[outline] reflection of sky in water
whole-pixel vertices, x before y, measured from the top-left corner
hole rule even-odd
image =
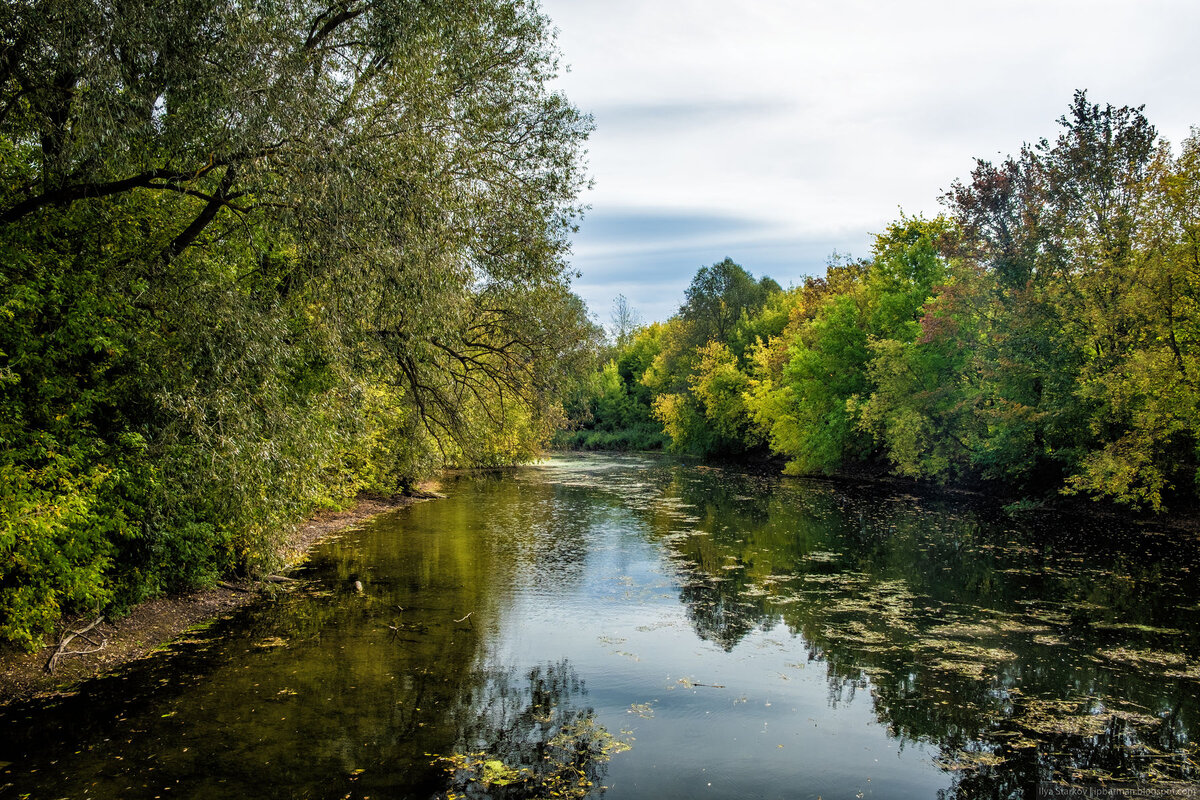
[[[631,458],[596,462],[564,458],[539,466],[537,478],[570,489],[598,490],[618,498],[621,504],[582,533],[587,539],[585,577],[566,593],[550,596],[536,580],[519,588],[510,611],[513,628],[500,634],[497,662],[533,664],[564,655],[588,682],[589,698],[601,723],[613,730],[633,730],[634,749],[613,759],[606,782],[612,797],[702,796],[729,797],[805,796],[852,797],[860,791],[888,796],[930,796],[947,781],[920,747],[900,753],[898,745],[876,721],[867,691],[832,702],[827,674],[819,662],[808,663],[804,642],[781,624],[751,632],[730,651],[698,638],[680,597],[682,576],[636,511],[673,518],[684,527],[695,520],[695,505],[677,497],[660,497],[661,486],[643,471],[663,469],[661,460]]]

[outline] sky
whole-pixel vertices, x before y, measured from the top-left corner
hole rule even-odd
[[[586,157],[594,185],[582,198],[590,208],[573,243],[574,286],[600,324],[609,324],[614,297],[622,293],[644,321],[664,320],[675,313],[697,268],[730,257],[757,277],[768,274],[785,287],[822,271],[832,253],[868,257],[873,236],[902,213],[937,215],[940,197],[956,178],[967,178],[976,158],[997,160],[1042,137],[1054,138],[1075,90],[1084,89],[1093,103],[1140,106],[1162,136],[1177,145],[1200,120],[1200,0],[1036,0],[821,0],[724,0],[542,0],[541,7],[556,29],[565,72],[556,86],[596,121]]]

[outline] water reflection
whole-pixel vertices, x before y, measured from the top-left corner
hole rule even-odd
[[[478,693],[461,709],[467,716],[459,722],[460,737],[455,752],[437,758],[450,778],[450,787],[438,797],[449,798],[489,797],[504,800],[520,798],[581,798],[598,796],[605,788],[602,783],[611,756],[630,747],[596,720],[594,709],[577,705],[586,693],[585,685],[567,659],[554,664],[539,665],[528,671],[523,684],[515,680],[510,670],[491,670],[478,684]]]
[[[773,487],[770,481],[728,473],[678,476],[665,491],[690,511],[689,525],[650,514],[650,528],[677,557],[686,577],[680,592],[698,635],[731,652],[750,631],[782,624],[805,641],[808,658],[826,664],[830,703],[869,689],[876,715],[900,739],[933,743],[942,751],[936,762],[956,777],[947,797],[1033,796],[1039,782],[1153,783],[1162,790],[1200,778],[1193,736],[1200,710],[1195,542],[1181,533],[1103,528],[1087,521],[1043,518],[1018,525],[1002,516],[903,496],[852,496],[820,484],[795,482]]]
[[[966,503],[677,464],[659,458],[562,458],[515,474],[463,480],[446,488],[450,499],[413,507],[321,547],[296,590],[216,625],[160,656],[86,687],[76,696],[7,709],[0,717],[0,796],[66,797],[341,798],[522,797],[596,793],[606,783],[608,798],[710,795],[714,797],[1038,797],[1045,782],[1147,786],[1178,793],[1195,785],[1200,684],[1200,555],[1194,536],[1050,516],[1016,519]],[[624,742],[634,748],[609,762]]]

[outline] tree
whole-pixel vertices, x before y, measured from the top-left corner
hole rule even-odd
[[[436,463],[490,463],[528,454],[559,418],[557,395],[591,333],[581,301],[570,294],[564,260],[584,178],[581,148],[591,121],[548,87],[558,58],[547,20],[526,0],[300,2],[274,5],[245,0],[186,0],[172,4],[20,0],[0,10],[0,435],[0,472],[13,490],[0,493],[0,603],[13,623],[0,634],[29,644],[60,613],[208,580],[228,568],[265,569],[284,526],[313,505],[333,503],[367,485],[394,490]]]
[[[700,267],[685,294],[685,300],[678,315],[691,326],[690,337],[695,346],[701,346],[711,341],[726,342],[744,313],[752,314],[761,308],[772,291],[780,291],[778,284],[766,276],[757,283],[746,270],[727,258],[709,267]]]
[[[1197,384],[1197,311],[1200,306],[1200,247],[1200,139],[1195,132],[1183,144],[1178,159],[1164,146],[1158,148],[1140,180],[1144,184],[1131,192],[1139,207],[1123,216],[1136,216],[1136,227],[1129,236],[1127,260],[1116,295],[1102,294],[1093,302],[1111,304],[1110,317],[1097,332],[1094,355],[1081,374],[1079,393],[1095,404],[1089,427],[1098,440],[1067,480],[1068,491],[1110,497],[1125,504],[1161,510],[1171,494],[1195,497],[1197,445],[1200,440],[1200,388]]]
[[[636,333],[644,324],[640,315],[629,303],[626,297],[622,294],[618,294],[614,300],[610,317],[610,337],[618,349],[623,349],[627,347]]]

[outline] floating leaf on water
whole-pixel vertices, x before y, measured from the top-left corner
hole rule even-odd
[[[974,679],[981,679],[987,671],[988,665],[978,662],[947,659],[939,659],[930,664],[932,669],[942,672],[949,672]]]
[[[931,627],[928,632],[931,636],[969,638],[979,638],[993,634],[995,630],[992,626],[981,624],[972,624],[957,622],[949,624]]]
[[[830,635],[844,642],[865,645],[881,645],[889,641],[888,637],[884,634],[867,628],[863,623],[856,620],[847,624],[843,630],[830,630]]]
[[[1200,664],[1195,664],[1185,670],[1174,670],[1163,673],[1165,677],[1179,679],[1187,679],[1200,681]]]
[[[976,770],[1000,765],[1006,763],[1007,759],[995,753],[984,751],[955,750],[940,755],[934,759],[935,764],[947,771],[957,771]]]
[[[1102,663],[1107,660],[1139,667],[1185,667],[1189,664],[1187,657],[1181,654],[1159,650],[1141,649],[1118,647],[1098,651],[1096,660]]]
[[[1049,632],[1050,628],[1043,624],[1035,625],[1030,625],[1011,618],[1005,618],[996,623],[996,629],[1002,632],[1009,633],[1035,634]]]
[[[627,713],[635,714],[640,717],[646,719],[652,719],[654,716],[654,711],[652,707],[652,703],[633,703],[628,710]]]
[[[995,663],[1016,659],[1016,654],[1011,651],[1001,648],[988,648],[971,644],[967,644],[959,640],[935,638],[930,637],[920,640],[917,645],[922,649],[931,650],[944,657],[974,661],[982,663]]]
[[[1110,710],[1094,699],[1080,700],[1051,700],[1031,698],[1022,702],[1023,713],[1016,720],[1018,725],[1027,732],[1045,735],[1064,734],[1086,737],[1094,737],[1106,733],[1115,722],[1146,728],[1156,727],[1162,724],[1160,720],[1150,715],[1128,710]]]
[[[1037,644],[1045,646],[1061,646],[1067,644],[1066,641],[1057,636],[1048,634],[1041,634],[1034,637],[1033,641]]]

